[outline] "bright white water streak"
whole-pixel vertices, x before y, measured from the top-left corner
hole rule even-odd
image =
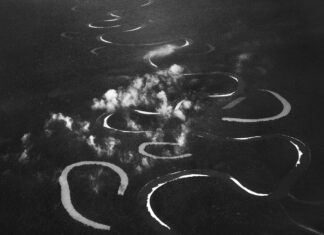
[[[271,194],[265,193],[259,193],[249,189],[243,185],[236,179],[232,177],[228,178],[232,181],[243,190],[248,193],[254,196],[263,197],[269,196]]]
[[[151,189],[151,192],[147,194],[146,201],[146,205],[147,209],[151,216],[153,218],[161,225],[169,230],[171,230],[171,228],[158,217],[153,210],[151,206],[151,198],[154,192],[161,187],[166,184],[180,179],[196,177],[209,177],[209,175],[205,174],[191,174],[187,175],[183,175],[165,182],[159,184]]]
[[[237,92],[235,91],[232,92],[223,94],[217,94],[209,95],[208,97],[212,98],[227,97],[231,96]]]
[[[93,221],[84,217],[75,209],[71,200],[71,195],[69,186],[68,181],[68,175],[71,170],[76,167],[92,165],[108,167],[109,168],[118,174],[121,180],[120,185],[118,191],[118,195],[124,195],[128,185],[128,178],[126,173],[119,167],[113,164],[107,162],[93,161],[84,161],[72,164],[66,167],[59,178],[59,182],[61,186],[61,198],[62,204],[70,216],[75,220],[87,226],[94,227],[92,228],[103,230],[110,230],[110,226]]]
[[[191,40],[189,39],[185,39],[185,43],[183,45],[179,46],[179,48],[183,48],[191,45]]]
[[[252,136],[248,137],[238,137],[232,138],[235,140],[248,140],[253,139],[262,138],[262,136]]]
[[[149,43],[121,43],[110,41],[104,38],[104,34],[103,34],[99,36],[98,35],[97,40],[98,40],[105,43],[118,46],[126,46],[130,47],[143,46],[156,46],[171,43],[180,39],[176,39],[161,41]],[[186,45],[187,44],[187,40],[184,45],[182,47]]]
[[[223,94],[216,93],[216,94],[209,95],[210,98],[227,97],[228,97],[233,95],[237,92],[235,91],[232,92]],[[229,77],[234,80],[234,81],[238,83],[239,81],[237,77],[236,79],[236,77],[232,75],[228,75],[228,77]]]
[[[182,75],[187,76],[193,76],[210,75],[224,75],[230,78],[236,82],[237,83],[239,83],[239,79],[236,77],[228,73],[220,72],[210,72],[208,73],[186,73]],[[217,93],[209,95],[208,96],[208,97],[213,98],[229,97],[233,95],[237,92],[237,90],[232,92],[226,93],[222,93],[224,94]]]
[[[197,177],[208,177],[213,178],[214,176],[208,174],[200,173],[188,174],[190,173],[182,175],[169,179],[164,181],[165,182],[157,183],[153,184],[149,192],[146,196],[146,207],[151,217],[162,226],[168,229],[169,230],[171,230],[170,226],[168,225],[159,218],[155,213],[151,206],[151,198],[154,193],[155,192],[161,187],[167,184],[168,183],[176,181],[182,179]],[[219,176],[224,179],[224,177],[228,179],[234,183],[237,186],[244,191],[252,195],[260,197],[266,197],[270,195],[268,194],[255,192],[242,185],[238,180],[233,177],[226,175]],[[167,176],[172,177],[172,175],[176,175],[180,173],[178,172],[171,174]],[[159,182],[163,179],[157,178],[156,181]]]
[[[288,136],[284,135],[281,136],[283,137],[290,138],[294,140],[295,141],[289,140],[289,143],[293,145],[296,148],[297,152],[297,159],[295,165],[295,167],[298,167],[301,163],[302,158],[304,153],[301,150],[298,144],[294,143],[296,142],[302,145],[306,145],[299,140],[293,137]],[[232,139],[240,141],[256,139],[259,139],[263,137],[261,136],[252,136],[248,137],[241,137],[229,138]]]
[[[97,26],[92,23],[89,23],[88,26],[89,28],[100,29],[117,28],[122,26],[121,25],[117,25],[107,26]]]
[[[301,160],[303,153],[300,149],[299,146],[292,141],[289,142],[296,148],[296,149],[298,153],[298,158],[296,163],[295,166],[296,168],[299,164],[300,166]]]
[[[148,146],[156,145],[159,146],[167,145],[176,146],[181,146],[177,143],[167,142],[145,142],[140,145],[139,145],[138,149],[139,153],[145,156],[158,160],[170,160],[186,158],[193,156],[190,153],[178,155],[172,156],[159,156],[146,152],[145,148]]]
[[[145,111],[137,109],[134,110],[134,111],[140,114],[147,115],[161,115],[161,113],[157,112],[153,112]]]
[[[106,22],[112,22],[120,20],[120,18],[112,18],[114,19],[109,19],[103,20]]]
[[[289,102],[283,97],[277,93],[276,92],[264,89],[260,89],[260,91],[266,92],[271,94],[277,99],[280,101],[283,107],[282,106],[282,111],[278,114],[273,116],[262,118],[250,119],[246,118],[242,118],[224,117],[222,119],[223,121],[234,122],[246,123],[250,123],[263,122],[276,120],[282,118],[286,116],[290,113],[291,109],[291,106]]]
[[[123,130],[114,128],[110,126],[109,126],[108,122],[109,118],[114,114],[112,114],[108,115],[108,116],[104,118],[103,124],[103,128],[104,127],[111,130],[118,131],[124,133],[133,133],[135,134],[140,133],[144,133],[148,131],[142,131],[136,130],[138,131],[134,130],[135,131],[127,130]]]
[[[137,31],[145,27],[145,25],[140,25],[140,26],[126,30],[122,31],[123,32],[132,32]]]
[[[180,176],[163,181],[163,179],[157,178],[157,183],[153,184],[149,192],[146,196],[146,206],[148,211],[152,218],[156,221],[162,226],[170,230],[172,229],[156,215],[151,206],[151,198],[154,192],[167,183],[175,181],[181,179],[195,177],[215,177],[208,174],[186,174]],[[271,196],[271,193],[263,193],[252,190],[245,186],[237,179],[228,175],[224,175],[220,178],[227,178],[243,191],[253,196],[262,197],[267,197]],[[284,135],[281,136],[293,139],[293,141],[288,141],[295,146],[298,152],[298,156],[297,161],[295,166],[298,167],[300,163],[301,157],[303,156],[303,152],[302,152],[297,144],[293,142],[295,141],[300,144],[305,145],[301,141],[295,138]],[[304,229],[319,235],[324,235],[319,231],[299,223],[297,225]],[[232,139],[241,141],[262,138],[262,136],[251,136],[249,137],[244,137],[232,138]],[[171,174],[167,177],[172,177],[172,175],[176,175],[180,173],[178,172]],[[296,221],[293,222],[296,223]]]
[[[122,17],[114,13],[110,12],[107,14],[115,18],[119,19]]]
[[[153,61],[152,63],[151,57],[148,57],[147,60],[150,65],[155,68],[158,68],[158,64],[157,66]]]

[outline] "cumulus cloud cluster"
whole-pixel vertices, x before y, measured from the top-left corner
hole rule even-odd
[[[63,113],[50,113],[41,130],[37,129],[22,135],[21,140],[21,147],[13,150],[7,151],[5,155],[1,156],[0,160],[7,165],[16,164],[19,171],[23,170],[27,173],[34,172],[38,178],[47,179],[51,181],[56,181],[63,167],[76,161],[100,159],[115,162],[139,174],[157,164],[155,160],[145,157],[138,152],[138,146],[143,142],[162,142],[169,141],[177,143],[169,154],[184,154],[188,149],[187,137],[190,130],[190,121],[187,114],[194,106],[192,102],[183,95],[181,85],[184,72],[184,67],[177,65],[173,65],[169,68],[164,70],[158,70],[152,74],[147,74],[129,79],[129,85],[123,88],[107,90],[102,97],[93,99],[91,109],[96,110],[102,110],[109,113],[121,111],[129,129],[143,131],[143,128],[149,128],[149,131],[135,138],[115,133],[102,135],[96,128],[92,128],[89,121]],[[146,118],[135,112],[127,112],[135,109],[156,112],[147,124],[145,122]],[[161,154],[166,154],[167,149],[162,150]]]
[[[21,167],[25,167],[25,169],[37,169],[44,164],[55,169],[53,172],[45,169],[41,170],[41,174],[56,181],[59,169],[58,166],[64,166],[77,161],[96,158],[118,162],[132,167],[134,173],[140,173],[151,166],[153,162],[143,159],[137,151],[137,142],[130,138],[121,139],[111,135],[105,136],[98,135],[90,129],[90,123],[61,113],[52,113],[49,118],[45,121],[44,128],[42,133],[26,133],[21,138],[21,143],[22,147],[20,152],[7,154],[2,157],[3,162],[7,158],[14,159],[19,163]],[[164,131],[160,130],[150,136],[142,137],[147,139],[160,141]]]
[[[120,140],[113,137],[104,138],[101,142],[103,143],[101,144],[99,144],[95,142],[96,138],[95,136],[91,135],[86,139],[87,144],[93,149],[96,151],[97,155],[101,157],[104,156],[111,156],[114,154],[116,150],[116,146],[120,144],[121,143]]]
[[[99,157],[106,156],[112,156],[115,151],[115,147],[120,144],[120,140],[116,139],[112,137],[104,138],[100,141],[96,141],[96,137],[90,134],[89,126],[90,128],[90,122],[87,121],[75,120],[72,118],[61,113],[52,113],[49,119],[45,123],[44,130],[48,138],[51,136],[55,127],[52,125],[60,124],[72,133],[81,141],[87,144],[90,148],[94,150]],[[25,135],[22,139],[26,139]]]
[[[178,103],[173,112],[173,115],[183,121],[187,120],[186,119],[186,111],[190,110],[192,106],[192,102],[186,99],[182,100],[182,101]]]
[[[109,113],[117,111],[115,110],[139,107],[145,107],[149,109],[153,109],[162,115],[168,117],[172,116],[173,108],[168,97],[179,92],[179,79],[182,75],[184,68],[178,65],[172,65],[169,69],[157,71],[155,74],[146,74],[142,76],[138,76],[134,78],[129,86],[125,88],[119,88],[118,90],[110,89],[104,93],[101,99],[94,98],[91,106],[93,110],[104,110]]]
[[[187,143],[186,139],[190,130],[189,126],[190,122],[187,113],[193,106],[192,102],[185,98],[180,101],[181,81],[184,72],[184,68],[178,65],[172,65],[170,68],[141,76],[134,77],[126,87],[117,89],[109,89],[100,99],[94,98],[91,108],[94,110],[103,110],[109,113],[113,113],[117,111],[121,111],[129,129],[143,131],[142,123],[147,129],[151,124],[138,122],[142,118],[132,114],[129,110],[154,110],[157,123],[152,123],[153,127],[143,136],[143,141],[162,142],[169,138],[172,131],[172,141],[179,143],[179,149],[175,152],[182,152]],[[137,151],[137,142],[126,137],[124,138],[118,135],[98,136],[90,127],[90,122],[61,113],[51,113],[49,117],[45,122],[43,128],[43,133],[35,135],[30,133],[24,134],[21,139],[22,146],[22,150],[17,158],[20,163],[27,163],[36,160],[48,158],[54,161],[72,162],[79,158],[79,153],[90,151],[93,156],[109,159],[118,159],[121,163],[134,165],[134,170],[140,172],[153,164],[150,160],[144,158]],[[169,98],[173,96],[177,96],[177,98]],[[167,130],[169,134],[165,135]],[[131,148],[125,148],[126,145]]]
[[[146,74],[142,76],[135,76],[128,86],[124,88],[115,89],[111,89],[105,92],[101,99],[94,98],[91,108],[94,110],[103,110],[108,113],[113,113],[120,110],[123,110],[123,119],[127,124],[127,128],[133,131],[144,131],[141,125],[130,118],[127,111],[135,109],[138,110],[154,110],[158,116],[156,126],[146,133],[146,136],[154,142],[163,141],[165,128],[171,128],[168,125],[168,121],[175,118],[181,122],[173,130],[173,138],[182,147],[186,145],[187,136],[190,130],[190,120],[188,120],[188,112],[194,107],[193,102],[186,98],[180,101],[180,97],[185,95],[182,90],[182,79],[184,76],[184,68],[176,64],[165,70],[159,70],[152,74]],[[90,145],[95,146],[94,141],[87,141]],[[105,152],[95,147],[99,153]],[[161,48],[159,49],[163,50],[166,48]],[[158,49],[156,53],[160,52]]]
[[[69,130],[76,133],[85,133],[89,132],[90,122],[86,121],[74,121],[71,117],[64,115],[61,113],[51,113],[50,118],[45,122],[44,127],[45,132],[49,137],[52,133],[51,126],[55,125],[56,124],[60,124],[62,125]]]
[[[45,127],[51,126],[50,125],[55,122],[60,122],[64,123],[65,127],[69,129],[70,130],[72,130],[73,120],[71,117],[67,116],[65,116],[61,113],[52,113],[50,118],[47,122],[46,120]]]
[[[99,137],[89,131],[89,126],[87,121],[76,120],[68,116],[64,116],[63,114],[52,114],[50,119],[45,123],[59,123],[63,125],[65,129],[74,134],[77,138],[79,142],[87,145],[91,149],[95,152],[96,157],[101,158],[109,159],[113,158],[123,164],[128,164],[132,165],[134,172],[138,174],[142,173],[145,169],[149,169],[154,163],[146,158],[141,157],[138,152],[131,148],[132,143],[127,142],[129,141],[133,142],[133,140],[127,138],[122,140],[112,136],[103,137]],[[163,129],[159,128],[154,132],[149,132],[152,133],[145,136],[153,141],[163,141],[164,134]],[[130,125],[134,126],[131,128],[140,128],[138,124],[137,124],[126,115],[125,118],[129,120]],[[64,120],[73,121],[72,129],[70,129],[68,124]],[[58,116],[62,117],[58,119],[52,119]],[[122,141],[127,141],[123,144]]]

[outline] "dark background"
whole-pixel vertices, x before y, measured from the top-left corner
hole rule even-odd
[[[309,200],[322,200],[324,195],[323,176],[324,162],[322,145],[324,85],[323,78],[323,6],[322,1],[311,0],[307,1],[297,0],[280,1],[268,0],[192,1],[194,0],[157,1],[147,8],[140,10],[136,9],[137,1],[130,3],[126,1],[100,1],[86,2],[46,0],[3,0],[0,4],[1,29],[0,46],[0,149],[2,154],[19,150],[19,142],[22,135],[27,132],[38,132],[43,129],[44,123],[51,112],[60,112],[92,121],[97,117],[90,108],[92,98],[101,96],[112,85],[106,77],[116,77],[120,75],[135,75],[154,71],[141,60],[145,51],[108,47],[98,57],[88,52],[92,49],[104,45],[96,40],[97,32],[88,28],[86,24],[105,18],[104,10],[127,9],[126,15],[131,16],[131,20],[141,22],[152,18],[157,24],[154,33],[145,31],[136,38],[122,38],[128,42],[134,40],[156,40],[168,37],[188,37],[198,44],[211,43],[215,48],[215,52],[205,56],[175,56],[161,61],[161,67],[167,67],[174,63],[185,65],[191,72],[219,70],[234,73],[243,78],[248,91],[263,88],[275,90],[288,99],[292,106],[292,112],[288,117],[275,123],[243,126],[239,124],[223,124],[214,130],[220,131],[214,135],[234,135],[283,133],[300,139],[308,145],[312,153],[312,162],[306,174],[294,190],[301,198]],[[61,209],[52,209],[53,204],[59,206],[59,186],[35,185],[32,178],[19,177],[8,179],[2,175],[2,201],[4,205],[0,210],[2,228],[3,234],[93,234],[94,230],[88,230],[75,222],[62,219],[69,216]],[[141,232],[134,221],[125,215],[131,227],[119,228],[117,234],[148,234],[155,233],[146,228]],[[257,229],[245,233],[258,234],[296,234],[288,225],[285,231]],[[237,68],[238,56],[245,53],[252,54],[252,58],[245,62],[239,72]],[[73,37],[69,40],[60,36],[61,32],[72,32]],[[242,110],[243,115],[254,116],[248,108]],[[80,5],[80,11],[74,12],[70,9],[76,5]],[[9,165],[2,168],[3,172],[14,167]],[[126,208],[132,207],[131,203],[122,206]],[[228,234],[224,226],[222,234]],[[242,234],[236,230],[230,234]],[[314,220],[322,221],[319,216]],[[210,234],[208,228],[205,233]]]

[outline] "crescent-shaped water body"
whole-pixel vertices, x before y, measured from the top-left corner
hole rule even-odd
[[[153,112],[140,110],[138,109],[134,109],[135,112],[140,114],[147,115],[161,115],[161,113],[157,112]]]
[[[113,19],[109,19],[103,20],[106,22],[112,22],[120,20],[120,18],[111,18]]]
[[[301,164],[302,158],[303,157],[305,156],[304,151],[303,153],[302,148],[306,149],[306,145],[303,142],[296,138],[286,135],[279,135],[282,136],[284,138],[286,138],[292,146],[296,149],[297,153],[297,159],[295,165],[295,167],[297,167]],[[228,139],[231,139],[239,141],[243,141],[247,140],[258,139],[262,138],[262,136],[252,136],[248,137],[240,137],[232,138],[228,137]]]
[[[120,179],[120,185],[117,194],[123,196],[127,188],[128,184],[128,177],[126,173],[119,167],[113,164],[107,162],[93,161],[84,161],[72,164],[66,167],[59,178],[59,182],[61,187],[61,198],[62,204],[65,209],[72,218],[77,221],[85,225],[96,229],[103,230],[110,230],[110,226],[104,224],[98,223],[87,218],[82,215],[75,209],[71,200],[71,195],[68,180],[68,175],[71,170],[76,167],[93,165],[97,166],[101,166],[108,167],[119,175]]]
[[[112,12],[108,12],[107,15],[113,18],[104,20],[106,22],[112,22],[120,20],[122,17]]]
[[[121,27],[121,25],[117,25],[107,26],[102,26],[96,25],[93,23],[89,23],[88,26],[89,28],[98,29],[103,29],[116,28]]]
[[[230,179],[235,183],[242,189],[251,194],[257,196],[270,196],[274,198],[280,198],[284,197],[289,196],[289,192],[290,188],[300,176],[308,167],[310,163],[311,159],[310,151],[304,143],[300,140],[296,138],[286,135],[281,134],[277,135],[290,143],[295,149],[297,154],[296,161],[294,166],[279,183],[274,191],[269,193],[263,193],[258,195],[251,193],[248,189],[244,187],[234,180]],[[249,137],[236,137],[238,138],[227,137],[227,139],[238,141],[246,141],[264,138],[261,136],[251,136]]]
[[[129,29],[121,31],[124,32],[124,33],[137,31],[144,28],[146,25],[142,24],[142,25]]]
[[[289,102],[283,97],[277,93],[276,92],[264,89],[260,89],[260,91],[261,91],[272,94],[273,96],[281,102],[282,106],[282,111],[276,115],[268,117],[262,118],[251,119],[245,118],[224,117],[222,119],[223,121],[234,122],[247,123],[251,123],[264,122],[277,120],[286,116],[290,113],[291,109],[291,106]]]
[[[138,131],[134,130],[135,131],[127,130],[123,130],[111,127],[108,123],[109,119],[113,114],[112,114],[108,115],[108,116],[104,118],[103,125],[104,128],[108,128],[107,129],[116,131],[124,133],[132,133],[134,134],[145,133],[149,131],[136,130]]]
[[[108,14],[106,14],[114,18],[119,19],[121,18],[121,16],[116,14],[113,12],[108,12]]]
[[[104,38],[104,35],[106,34],[103,34],[99,36],[98,35],[97,39],[102,42],[109,44],[118,46],[135,47],[141,47],[152,46],[156,46],[171,43],[179,39],[174,39],[170,40],[160,41],[148,43],[122,43],[110,41]]]
[[[223,180],[233,186],[237,190],[243,193],[246,193],[252,196],[258,197],[273,198],[278,199],[289,196],[290,187],[304,170],[307,168],[310,161],[310,156],[309,151],[305,144],[299,140],[295,138],[289,136],[283,135],[279,135],[286,139],[295,147],[297,154],[296,162],[294,168],[289,171],[288,173],[281,181],[273,192],[265,193],[257,192],[247,187],[237,179],[225,173],[218,172],[211,170],[188,170],[174,173],[163,176],[152,181],[145,185],[140,192],[140,200],[144,201],[146,208],[150,215],[153,220],[168,230],[171,230],[170,226],[168,225],[159,218],[154,211],[151,206],[151,198],[154,193],[161,187],[171,182],[187,178],[200,177],[214,177],[219,178]],[[232,139],[238,141],[243,141],[263,138],[260,136],[252,136],[248,137],[244,137],[232,138],[228,137],[228,139]],[[145,156],[157,158],[158,156],[147,154],[145,151]],[[148,145],[152,143],[146,143],[142,146],[142,150]]]
[[[145,60],[149,63],[148,64],[155,68],[158,68],[158,65],[154,63],[150,57],[149,57]]]
[[[139,153],[147,157],[149,157],[156,160],[173,160],[187,158],[193,156],[190,153],[178,155],[172,156],[159,156],[146,152],[145,148],[148,146],[155,146],[153,145],[160,146],[168,145],[175,146],[179,146],[179,144],[178,143],[166,142],[145,142],[140,145],[139,145],[138,149]]]
[[[233,177],[225,173],[219,172],[212,170],[184,170],[186,171],[177,172],[173,173],[163,176],[151,181],[143,187],[139,193],[139,199],[141,204],[144,204],[152,219],[164,228],[171,232],[172,228],[166,223],[161,220],[154,211],[151,205],[151,199],[153,194],[160,188],[168,183],[180,180],[191,178],[201,177],[208,178],[218,178],[230,184],[234,187],[239,191],[242,191],[251,195],[261,197],[266,197],[270,194],[265,194],[259,193],[249,189]]]
[[[229,97],[237,93],[240,89],[241,82],[240,81],[237,77],[229,73],[221,72],[219,72],[215,71],[217,72],[201,73],[187,73],[182,75],[187,76],[194,76],[211,75],[224,75],[235,81],[238,85],[238,89],[232,92],[226,93],[221,93],[223,94],[217,93],[208,95],[208,97],[212,98],[216,98]]]
[[[150,182],[141,189],[140,194],[141,195],[145,195],[145,202],[146,208],[152,218],[162,226],[169,230],[171,230],[170,226],[168,225],[164,222],[156,215],[151,206],[151,198],[154,193],[155,192],[161,187],[166,184],[170,182],[176,181],[181,179],[197,177],[211,177],[207,174],[203,173],[198,173],[194,172],[190,173],[190,171],[187,171],[178,173],[180,172],[170,174],[162,177]]]
[[[184,40],[184,44],[180,45],[181,46],[174,44],[170,43],[163,45],[162,45],[159,47],[149,51],[144,55],[143,59],[149,63],[152,67],[157,68],[158,68],[158,65],[153,62],[152,59],[155,58],[162,58],[168,56],[185,47],[191,46],[192,40],[186,38],[182,40]]]

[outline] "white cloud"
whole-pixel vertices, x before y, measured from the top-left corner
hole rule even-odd
[[[23,163],[27,163],[29,159],[28,152],[28,151],[26,148],[21,154],[18,160],[18,162]]]
[[[64,127],[76,134],[80,135],[80,136],[84,134],[89,132],[90,124],[90,122],[86,121],[73,120],[71,117],[63,115],[62,113],[52,113],[50,117],[45,123],[44,127],[44,131],[46,136],[49,137],[52,135],[53,130],[53,126],[50,126],[54,123],[60,123],[64,125]]]
[[[152,59],[165,57],[174,53],[178,47],[178,46],[172,44],[168,44],[154,49],[146,53],[143,58],[144,58],[145,62],[146,61],[152,66],[157,68],[158,67],[152,60]]]
[[[91,108],[95,110],[100,109],[106,109],[108,113],[109,112],[114,112],[118,106],[118,95],[116,90],[112,89],[110,89],[101,97],[103,98],[99,100],[96,98],[93,99],[93,103]]]
[[[90,135],[87,139],[87,143],[91,148],[95,150],[99,157],[100,156],[112,156],[115,152],[116,151],[115,147],[121,143],[120,140],[110,137],[103,139],[103,144],[101,144],[101,145],[95,142],[96,137],[92,135]]]
[[[31,133],[26,133],[22,136],[21,141],[24,147],[25,146],[26,146],[30,144],[31,140],[30,141],[31,135]]]
[[[80,130],[85,133],[89,132],[90,122],[86,121],[81,122],[79,123],[80,125]]]
[[[189,127],[187,126],[189,125],[183,124],[181,126],[181,133],[177,139],[177,142],[181,147],[186,145],[187,141],[187,136],[190,131]]]
[[[50,124],[56,122],[60,122],[64,124],[66,128],[67,128],[72,131],[73,119],[71,117],[63,115],[62,113],[52,113],[50,118],[45,124],[46,129]]]
[[[182,100],[182,101],[178,103],[174,109],[173,114],[176,117],[183,121],[187,120],[186,119],[185,111],[188,110],[192,107],[192,102],[188,100]]]
[[[153,74],[146,74],[142,76],[136,76],[132,82],[126,88],[117,90],[111,89],[104,94],[101,99],[94,98],[93,100],[92,109],[97,110],[105,110],[110,113],[115,111],[120,108],[127,109],[132,107],[145,106],[152,107],[165,116],[169,117],[172,111],[172,107],[168,103],[167,93],[171,90],[173,91],[177,86],[178,78],[182,75],[184,68],[178,65],[173,65],[168,69],[164,70],[160,70]]]
[[[160,101],[160,104],[158,108],[157,107],[157,111],[163,115],[163,116],[170,117],[172,112],[172,106],[168,104],[168,99],[165,92],[164,91],[160,91],[157,95],[157,97]]]
[[[182,66],[176,64],[172,65],[169,69],[169,73],[171,74],[178,75],[183,73],[184,69]]]

